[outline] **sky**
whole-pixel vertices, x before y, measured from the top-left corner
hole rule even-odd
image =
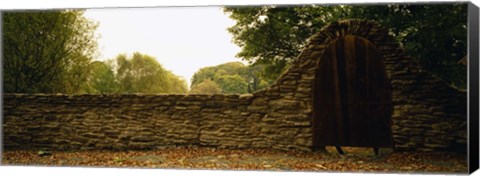
[[[88,9],[85,11],[84,16],[100,23],[96,31],[101,36],[98,41],[99,50],[101,54],[99,60],[103,60],[115,58],[118,54],[125,54],[130,55],[134,52],[138,52],[152,56],[168,70],[179,76],[183,77],[190,85],[191,78],[196,71],[203,67],[216,65],[233,61],[242,61],[234,56],[240,51],[239,47],[231,42],[232,35],[228,33],[227,28],[234,25],[235,21],[230,19],[223,11],[220,7],[159,7],[155,8],[120,8]]]

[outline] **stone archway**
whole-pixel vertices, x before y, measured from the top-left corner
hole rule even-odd
[[[298,117],[309,117],[311,133],[307,134],[297,135],[302,137],[307,136],[311,139],[309,142],[302,143],[305,147],[314,148],[318,145],[315,140],[317,133],[315,125],[319,124],[315,122],[314,113],[314,99],[312,95],[315,90],[315,75],[319,65],[326,50],[331,43],[348,35],[362,38],[370,42],[376,49],[382,60],[385,65],[385,74],[387,78],[392,79],[399,78],[396,73],[408,70],[418,70],[419,66],[410,58],[404,57],[402,49],[392,36],[388,34],[388,30],[373,21],[353,19],[355,20],[344,20],[332,23],[324,27],[317,33],[309,38],[306,45],[301,53],[288,69],[279,78],[276,83],[264,92],[258,92],[257,95],[265,95],[277,99],[283,99],[299,103],[304,106],[304,110],[292,111],[290,115]],[[395,130],[398,129],[395,125],[395,114],[393,114],[392,121],[392,130],[386,130],[393,134],[393,139],[389,142],[390,147],[395,141],[395,147],[399,144],[395,138]],[[398,95],[402,90],[397,88],[391,90],[393,98],[393,108],[396,112],[395,105]],[[287,116],[273,116],[280,120]],[[398,82],[392,82],[393,85]],[[275,114],[269,114],[270,117]],[[383,141],[389,141],[388,139]]]
[[[319,148],[325,146],[345,146],[368,147],[392,147],[391,119],[392,111],[391,89],[390,82],[387,76],[384,63],[382,57],[374,45],[366,39],[351,35],[347,35],[338,39],[329,44],[320,59],[315,74],[315,79],[313,93],[313,144],[314,148]]]
[[[449,150],[466,147],[466,129],[464,125],[466,121],[466,93],[449,86],[446,82],[424,70],[413,58],[404,55],[403,49],[386,28],[373,21],[354,19],[334,22],[324,27],[317,33],[309,38],[303,50],[290,66],[277,80],[273,85],[265,90],[255,93],[252,105],[265,105],[264,109],[251,109],[263,113],[259,116],[273,125],[278,125],[278,131],[285,131],[290,135],[277,142],[272,142],[273,148],[298,148],[302,149],[314,147],[313,94],[317,67],[327,47],[334,41],[347,35],[364,38],[374,45],[384,62],[386,74],[391,83],[392,105],[393,110],[391,131],[393,138],[394,148],[398,150],[421,150],[425,151],[438,150]],[[287,106],[290,110],[283,112],[278,111]],[[295,128],[283,128],[292,124]],[[284,103],[268,103],[271,102],[288,102],[288,105]]]

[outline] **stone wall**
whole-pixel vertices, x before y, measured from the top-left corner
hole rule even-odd
[[[392,132],[394,137],[395,148],[399,150],[422,150],[426,151],[437,150],[451,150],[462,151],[466,150],[466,119],[467,103],[466,92],[451,87],[446,82],[422,69],[415,59],[405,56],[402,49],[386,29],[373,22],[365,20],[345,20],[330,24],[309,39],[308,43],[300,55],[290,68],[282,74],[275,84],[261,93],[268,97],[275,96],[279,99],[306,103],[305,114],[310,116],[313,102],[312,91],[315,78],[315,71],[325,48],[332,42],[341,37],[351,35],[364,38],[372,42],[383,56],[387,73],[392,85],[392,98],[394,107]]]
[[[266,115],[259,110],[267,104],[258,100],[253,101],[253,95],[131,95],[50,95],[4,94],[3,144],[6,149],[52,149],[61,150],[116,149],[120,150],[129,149],[151,149],[174,146],[186,146],[191,145],[212,146],[228,148],[290,148],[308,150],[308,139],[301,133],[310,133],[309,128],[299,129],[298,126],[308,126],[309,123],[295,121],[295,117],[291,117],[285,122]],[[285,103],[272,101],[271,104],[283,104]],[[294,104],[291,108],[300,108]]]
[[[391,80],[394,107],[392,131],[394,135],[395,148],[399,150],[466,150],[466,93],[449,87],[447,83],[425,71],[411,58],[404,56],[401,48],[383,27],[371,22],[360,20],[347,20],[330,24],[310,38],[304,50],[290,68],[268,89],[246,95],[42,95],[8,94],[3,96],[3,146],[8,149],[22,148],[27,149],[49,148],[54,149],[148,149],[182,145],[191,145],[212,146],[228,148],[264,148],[310,150],[312,146],[312,99],[315,68],[326,47],[337,38],[347,35],[353,35],[365,38],[373,43],[383,56],[388,76]]]

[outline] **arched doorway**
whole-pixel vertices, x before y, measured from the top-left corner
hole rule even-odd
[[[316,68],[313,97],[313,132],[314,130],[313,143],[313,147],[335,146],[376,147],[389,147],[393,146],[391,127],[392,122],[391,117],[392,113],[391,86],[385,68],[382,56],[373,44],[369,41],[363,38],[350,35],[347,35],[332,42],[324,51]]]

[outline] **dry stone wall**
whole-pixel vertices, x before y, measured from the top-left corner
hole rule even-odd
[[[270,88],[252,94],[240,95],[49,95],[3,94],[3,146],[7,149],[51,149],[62,150],[95,149],[151,149],[175,146],[210,146],[224,148],[272,148],[284,150],[294,149],[299,150],[312,150],[312,113],[314,72],[325,47],[341,36],[352,35],[365,38],[373,43],[383,56],[392,86],[394,109],[392,130],[394,137],[395,148],[399,150],[466,150],[466,92],[449,87],[447,83],[425,71],[411,58],[404,56],[401,48],[384,28],[375,23],[363,20],[347,20],[330,24],[310,38],[304,50],[290,68]]]
[[[310,38],[308,44],[294,63],[277,81],[273,86],[261,93],[268,97],[274,95],[281,99],[306,103],[305,115],[311,115],[313,100],[312,94],[315,71],[325,48],[331,43],[337,39],[347,35],[352,35],[364,38],[372,42],[383,56],[387,73],[392,85],[392,97],[394,108],[392,129],[395,148],[399,150],[420,150],[424,151],[441,150],[449,150],[462,151],[466,150],[466,104],[467,100],[465,91],[458,90],[449,86],[446,82],[422,69],[415,59],[405,56],[402,49],[386,29],[373,22],[365,20],[345,20],[343,21],[335,22],[325,27],[318,33]]]
[[[3,144],[6,149],[44,149],[67,150],[111,149],[115,150],[138,149],[151,149],[175,146],[185,146],[196,145],[229,148],[264,148],[269,147],[280,148],[296,145],[292,148],[307,150],[308,145],[296,142],[303,138],[299,133],[308,133],[308,131],[301,131],[295,127],[301,125],[309,125],[290,121],[281,122],[271,117],[266,117],[262,110],[269,103],[258,101],[253,101],[253,95],[137,95],[52,95],[5,94],[4,98],[3,131]],[[273,104],[284,103],[272,101]],[[304,136],[303,141],[309,141]]]

